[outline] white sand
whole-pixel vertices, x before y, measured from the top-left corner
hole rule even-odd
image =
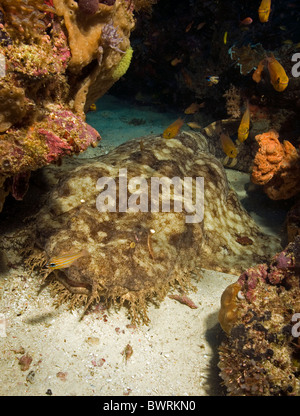
[[[197,293],[191,293],[190,297],[199,308],[193,309],[167,297],[158,308],[153,306],[149,308],[150,325],[133,328],[125,327],[130,323],[124,308],[119,311],[96,311],[86,316],[80,321],[80,311],[71,312],[62,307],[55,309],[47,288],[38,295],[39,284],[35,278],[26,277],[24,270],[19,269],[8,273],[2,282],[2,299],[0,312],[6,317],[6,337],[0,337],[0,365],[1,395],[45,395],[49,388],[53,395],[151,395],[211,395],[222,394],[219,384],[216,351],[221,332],[217,320],[220,296],[227,285],[236,280],[236,277],[208,271],[203,272],[203,276],[197,284]],[[26,351],[32,358],[32,362],[28,370],[22,372],[18,360]],[[133,351],[131,357],[126,360],[123,352],[129,343]],[[60,373],[66,373],[64,381],[56,375]]]
[[[45,395],[50,388],[52,395],[77,395],[126,396],[217,395],[224,394],[219,377],[217,348],[220,343],[220,339],[224,336],[217,319],[222,291],[231,283],[237,280],[237,276],[208,271],[196,270],[196,292],[189,293],[190,297],[199,308],[193,309],[167,297],[158,307],[149,306],[150,325],[133,328],[127,328],[129,322],[126,309],[106,311],[99,310],[87,315],[80,321],[81,311],[70,312],[65,307],[55,308],[47,287],[39,294],[40,282],[39,276],[29,276],[25,269],[4,267],[0,257],[0,395]],[[264,207],[264,200],[254,201],[260,194],[256,192],[251,197],[248,209],[255,219],[270,233],[277,234],[282,221],[270,207]],[[249,181],[249,175],[228,170],[229,179],[243,201],[247,203],[247,195],[244,187]],[[25,352],[33,359],[27,371],[22,371],[18,361]],[[122,353],[129,343],[133,352],[127,361]],[[93,149],[96,153],[86,152],[83,158],[94,157],[100,149]],[[110,146],[109,140],[103,140],[102,146]],[[10,253],[7,260],[15,264]],[[273,215],[274,219],[268,222]]]

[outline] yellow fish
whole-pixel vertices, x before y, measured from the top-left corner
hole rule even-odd
[[[185,112],[183,113],[188,114],[192,114],[196,113],[199,109],[204,107],[205,104],[203,103],[199,104],[195,102],[193,103],[183,111]]]
[[[200,129],[202,128],[201,125],[200,125],[196,122],[191,121],[193,122],[188,122],[187,124],[190,128],[195,129]]]
[[[263,61],[260,61],[257,68],[254,72],[252,76],[252,78],[255,82],[259,83],[261,80],[262,74],[263,68],[264,70],[265,59],[261,60]]]
[[[270,81],[275,90],[281,92],[285,90],[289,83],[289,79],[284,69],[281,64],[277,61],[273,55],[264,59],[259,63],[257,68],[253,74],[252,77],[253,80],[258,83],[261,81],[261,76],[266,63],[270,76]]]
[[[260,22],[265,23],[263,22],[268,22],[271,9],[271,0],[262,0],[258,10],[258,13]]]
[[[196,30],[200,30],[206,23],[207,22],[202,22],[199,24],[198,25],[197,27]]]
[[[250,113],[248,100],[246,104],[246,109],[242,117],[242,119],[238,129],[238,139],[241,143],[245,141],[248,138],[250,126]]]
[[[206,78],[206,79],[209,83],[210,85],[217,84],[218,84],[219,80],[219,76],[209,76],[207,77]]]
[[[67,268],[71,266],[75,261],[81,257],[85,256],[89,253],[85,250],[81,250],[83,251],[77,253],[71,252],[70,253],[55,257],[52,257],[47,264],[46,267],[53,270]]]
[[[223,133],[221,133],[220,138],[222,146],[222,148],[226,155],[230,158],[234,158],[237,156],[238,152],[237,148],[236,147],[233,142],[229,136]]]
[[[281,92],[285,90],[288,85],[289,81],[289,79],[284,69],[280,63],[276,60],[274,56],[273,56],[266,58],[268,69],[270,76],[271,83],[275,90]]]
[[[174,58],[171,62],[171,65],[174,66],[175,66],[182,62],[182,59],[178,58]]]
[[[96,104],[91,104],[89,108],[91,111],[96,111],[97,107],[96,108]]]
[[[224,34],[223,41],[226,46],[227,43],[228,31],[227,33],[227,30]]]
[[[179,132],[181,128],[184,123],[184,120],[180,119],[182,118],[179,118],[164,130],[162,137],[166,139],[171,139],[175,137]]]
[[[192,27],[192,26],[194,22],[193,20],[192,22],[188,24],[185,30],[187,32],[189,32]]]

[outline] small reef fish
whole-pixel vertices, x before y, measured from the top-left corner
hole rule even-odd
[[[83,251],[77,253],[71,252],[70,253],[55,257],[52,257],[46,265],[47,268],[53,270],[67,268],[71,266],[76,260],[82,257],[87,255],[89,253],[85,250],[81,250]]]
[[[271,9],[271,0],[262,0],[258,10],[259,20],[263,23],[268,22]]]
[[[242,117],[242,119],[238,129],[238,139],[241,143],[245,141],[248,138],[250,126],[250,115],[249,102],[247,101],[246,105],[246,109]]]
[[[204,103],[199,104],[195,102],[193,103],[183,111],[185,112],[183,113],[188,114],[192,114],[196,113],[199,109],[204,107]]]
[[[293,41],[289,39],[287,40],[282,41],[282,44],[289,45],[293,45]]]
[[[236,158],[238,151],[236,147],[233,142],[229,136],[223,133],[221,133],[220,138],[222,146],[222,148],[225,154],[230,158]]]
[[[189,32],[192,27],[192,26],[194,22],[193,20],[192,22],[188,24],[185,30],[187,32]]]
[[[284,69],[280,63],[276,60],[274,56],[273,56],[266,58],[269,74],[270,72],[270,77],[271,83],[276,91],[277,91],[281,92],[285,90],[288,85],[289,81],[289,79]]]
[[[207,79],[206,80],[212,84],[210,85],[214,84],[218,84],[219,80],[219,77],[217,76],[210,76],[205,78]]]
[[[250,25],[253,21],[254,20],[250,17],[248,17],[244,18],[241,22],[240,20],[240,25],[246,25],[244,26]]]
[[[273,87],[276,91],[281,92],[285,90],[289,83],[289,79],[284,69],[281,64],[277,61],[273,55],[266,58],[261,61],[258,65],[258,67],[253,74],[252,77],[253,80],[258,83],[261,81],[261,74],[263,70],[266,64],[270,75],[270,81]]]
[[[187,124],[190,128],[195,129],[200,129],[203,127],[196,122],[188,122]]]
[[[263,61],[260,61],[257,68],[254,72],[252,76],[252,78],[255,82],[259,83],[261,81],[261,77],[263,69],[264,69],[264,64],[265,60],[261,60]]]
[[[181,128],[184,123],[184,119],[183,121],[181,118],[179,118],[165,129],[162,135],[163,138],[167,139],[171,139],[175,137],[179,132]]]
[[[206,23],[207,22],[202,22],[200,23],[199,23],[196,29],[197,30],[201,30],[199,29],[203,28]]]
[[[91,111],[96,111],[97,107],[96,108],[96,104],[91,104],[89,108]]]
[[[226,46],[227,43],[228,31],[227,33],[227,30],[224,34],[223,41]]]
[[[182,59],[178,58],[174,58],[171,62],[171,65],[174,66],[175,66],[182,62]]]

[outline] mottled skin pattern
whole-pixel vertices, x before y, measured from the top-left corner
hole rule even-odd
[[[148,300],[163,299],[169,289],[177,283],[186,289],[190,286],[190,273],[196,266],[239,274],[243,269],[265,260],[279,250],[279,243],[275,238],[264,235],[241,206],[234,191],[229,189],[225,172],[221,163],[209,153],[206,138],[200,133],[183,132],[174,139],[166,140],[159,136],[149,136],[133,140],[119,146],[107,155],[91,160],[62,177],[50,195],[47,203],[38,214],[36,220],[35,243],[49,258],[71,250],[75,251],[88,250],[89,255],[80,258],[70,267],[50,274],[49,278],[61,296],[61,301],[69,299],[74,304],[86,303],[86,310],[91,303],[103,297],[108,303],[128,304],[132,318],[147,321],[146,305]],[[128,181],[133,176],[142,176],[148,180],[153,176],[184,177],[204,177],[204,219],[201,223],[189,224],[185,222],[186,212],[130,213],[100,213],[96,207],[96,199],[100,192],[96,190],[96,182],[101,176],[117,178],[117,196],[119,168],[127,168]],[[243,246],[236,241],[238,236],[247,236],[253,241],[253,245]]]

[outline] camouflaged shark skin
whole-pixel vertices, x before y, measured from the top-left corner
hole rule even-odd
[[[207,139],[202,133],[182,132],[176,138],[168,140],[153,135],[131,140],[114,149],[107,155],[92,159],[62,176],[49,195],[46,203],[36,216],[35,244],[47,259],[65,252],[87,250],[88,254],[80,258],[68,268],[49,272],[46,280],[50,281],[59,303],[68,301],[72,307],[85,304],[85,310],[101,299],[108,304],[127,305],[132,319],[147,322],[147,302],[152,301],[161,301],[172,287],[178,285],[185,290],[191,287],[191,271],[197,267],[238,274],[252,265],[263,262],[280,249],[279,241],[274,237],[265,235],[258,227],[241,205],[235,192],[229,187],[225,171],[221,162],[209,153]],[[127,169],[127,181],[134,177],[144,177],[147,181],[150,202],[150,181],[152,177],[181,177],[204,177],[204,218],[202,222],[186,223],[187,212],[172,212],[174,195],[171,191],[171,212],[118,212],[118,201],[116,212],[99,212],[95,202],[100,193],[96,186],[99,177],[109,177],[115,179],[117,196],[119,191],[119,169]],[[243,245],[239,242],[241,237],[247,237],[252,244]],[[189,192],[197,193],[195,179]]]

